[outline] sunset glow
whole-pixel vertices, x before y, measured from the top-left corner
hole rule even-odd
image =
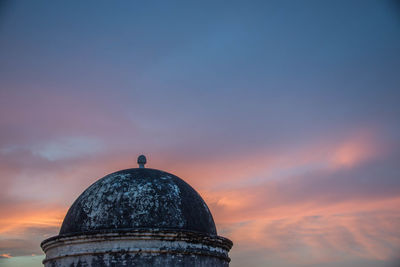
[[[400,75],[400,8],[394,1],[315,1],[194,2],[142,3],[80,2],[4,1],[0,5],[0,267],[42,266],[41,241],[58,233],[65,214],[76,198],[91,184],[108,174],[122,169],[135,168],[137,155],[145,154],[148,160],[146,167],[164,170],[182,178],[199,192],[212,212],[219,234],[233,240],[234,245],[230,254],[232,267],[278,266],[283,267],[309,266],[400,267],[400,104]]]

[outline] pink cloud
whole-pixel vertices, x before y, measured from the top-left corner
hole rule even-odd
[[[396,210],[400,203],[396,192],[377,191],[374,184],[360,189],[360,179],[369,173],[364,166],[382,155],[378,147],[382,147],[376,135],[356,134],[340,140],[330,140],[302,146],[268,151],[263,150],[224,157],[188,157],[178,160],[173,151],[163,158],[155,151],[148,152],[149,166],[169,171],[183,178],[201,193],[212,210],[219,232],[233,240],[240,251],[256,251],[260,249],[272,253],[277,261],[286,259],[293,263],[312,264],[350,258],[391,259],[400,247],[399,238],[396,230],[399,226]],[[3,196],[0,200],[2,212],[0,216],[0,238],[7,238],[7,253],[30,255],[39,251],[32,249],[34,245],[18,250],[23,241],[15,243],[28,237],[38,243],[45,238],[42,231],[46,230],[56,232],[69,206],[80,193],[93,182],[106,174],[117,170],[136,166],[136,155],[132,156],[132,151],[110,151],[89,156],[50,161],[31,152],[18,151],[3,156],[7,163],[3,165],[1,171],[7,179],[0,180],[4,185]],[[363,192],[372,188],[376,193]]]

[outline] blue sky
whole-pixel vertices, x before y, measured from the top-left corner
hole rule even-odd
[[[400,44],[400,5],[395,1],[165,1],[146,2],[70,1],[64,2],[25,1],[0,3],[0,225],[0,254],[11,258],[0,259],[0,265],[17,266],[23,260],[41,253],[38,243],[48,235],[55,235],[69,205],[91,183],[108,173],[134,165],[136,156],[145,152],[152,167],[166,170],[181,176],[198,190],[209,205],[221,234],[233,239],[232,266],[262,266],[268,263],[279,266],[395,266],[400,248],[400,218],[397,207],[400,202],[399,156]]]

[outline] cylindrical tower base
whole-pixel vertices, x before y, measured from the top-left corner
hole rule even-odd
[[[160,266],[164,267],[175,266],[229,266],[229,260],[228,253],[232,245],[231,241],[223,237],[206,235],[199,233],[168,230],[123,231],[119,230],[115,232],[95,232],[76,235],[55,236],[42,242],[41,246],[46,254],[46,258],[43,262],[46,267],[67,267],[94,266],[98,267],[107,266]]]

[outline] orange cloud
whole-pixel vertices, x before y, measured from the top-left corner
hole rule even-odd
[[[399,234],[397,230],[400,226],[399,220],[395,215],[400,204],[400,197],[384,196],[368,199],[368,195],[359,195],[326,201],[324,193],[335,195],[334,189],[309,197],[306,193],[316,193],[312,191],[303,192],[310,183],[303,187],[307,179],[324,179],[315,174],[335,174],[335,171],[348,171],[367,160],[380,155],[379,144],[376,138],[370,134],[360,133],[341,140],[319,142],[300,147],[291,147],[285,150],[267,151],[260,151],[217,159],[188,160],[177,163],[150,161],[149,165],[175,173],[185,179],[199,191],[209,205],[217,224],[220,233],[232,239],[239,248],[264,249],[293,262],[307,264],[330,261],[337,255],[349,257],[353,256],[374,259],[386,259],[393,257],[395,250],[400,248]],[[24,229],[31,227],[59,227],[66,212],[67,206],[46,206],[24,203],[13,203],[0,214],[0,236],[19,237],[24,236]],[[126,158],[121,160],[121,156],[113,155],[99,159],[90,159],[83,164],[78,163],[72,174],[69,168],[47,176],[57,176],[64,183],[69,185],[65,191],[74,190],[75,197],[97,178],[109,172],[133,165]],[[73,202],[72,196],[68,201]]]
[[[286,179],[306,173],[321,170],[335,171],[339,169],[354,167],[368,160],[379,157],[382,153],[381,149],[382,145],[373,130],[364,130],[348,135],[347,137],[336,140],[326,140],[296,147],[291,147],[279,150],[266,150],[252,151],[251,154],[242,153],[239,155],[232,155],[218,159],[212,158],[206,158],[194,161],[186,160],[184,162],[163,164],[160,166],[169,169],[185,179],[196,188],[201,190],[210,189],[210,187],[221,188],[242,187],[251,184],[259,184],[268,181]]]
[[[15,207],[16,211],[15,213],[9,214],[6,216],[0,216],[0,235],[12,236],[16,236],[21,235],[26,228],[33,227],[45,227],[60,226],[67,210],[60,208],[47,208],[40,210],[22,211],[20,209],[18,213],[18,207]]]
[[[346,140],[342,143],[334,150],[332,158],[332,163],[336,166],[340,166],[349,167],[353,166],[358,163],[368,159],[375,155],[379,153],[378,148],[376,144],[376,140],[372,138],[371,134],[360,134],[353,137],[348,140]]]
[[[332,255],[337,254],[369,259],[380,260],[387,260],[396,256],[397,250],[400,246],[400,234],[398,230],[400,226],[400,218],[397,211],[400,204],[400,196],[383,199],[360,200],[352,199],[343,202],[323,203],[317,201],[293,203],[277,203],[277,206],[265,204],[257,195],[256,189],[251,196],[250,191],[236,190],[227,192],[213,192],[209,198],[215,200],[210,204],[220,231],[232,238],[235,243],[250,249],[263,248],[287,259],[292,259],[294,263],[310,264],[318,262],[322,263],[332,261]],[[310,254],[308,260],[303,259],[305,248]]]

